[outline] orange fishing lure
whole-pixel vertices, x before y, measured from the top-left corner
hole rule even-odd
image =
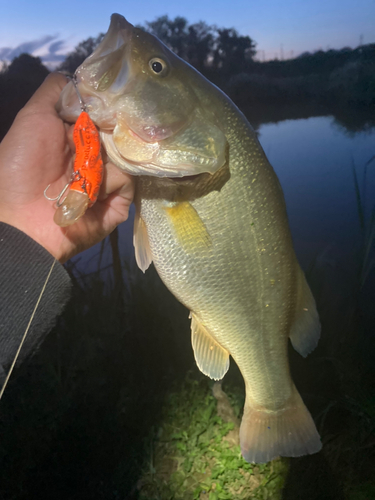
[[[98,131],[87,112],[82,111],[74,127],[73,138],[76,148],[76,156],[74,166],[74,177],[69,189],[88,194],[89,200],[89,208],[96,202],[103,176],[103,164],[100,153],[101,145]]]
[[[70,225],[77,221],[85,212],[90,207],[94,204],[97,199],[103,176],[103,164],[100,151],[101,147],[99,133],[95,125],[86,111],[82,111],[76,122],[74,127],[73,138],[76,149],[76,154],[72,179],[69,185],[69,191],[67,196],[59,207],[55,213],[54,219],[55,223],[63,227]]]

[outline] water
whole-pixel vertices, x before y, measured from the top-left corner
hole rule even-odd
[[[306,268],[318,254],[329,251],[331,254],[340,255],[351,252],[358,241],[359,231],[358,216],[352,165],[355,165],[362,188],[362,182],[365,163],[375,154],[375,130],[348,134],[344,128],[337,126],[332,117],[313,117],[308,119],[288,120],[273,124],[262,125],[259,129],[259,139],[280,180],[285,195],[290,225],[297,254],[302,266]],[[366,197],[368,208],[375,203],[375,162],[368,167],[366,190]]]

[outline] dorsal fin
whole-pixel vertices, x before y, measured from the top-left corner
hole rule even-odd
[[[229,367],[229,352],[219,344],[199,321],[193,313],[190,313],[191,321],[192,344],[195,358],[198,368],[206,375],[215,380],[219,380],[223,378]]]
[[[298,282],[297,289],[297,302],[294,321],[289,336],[295,350],[304,357],[314,350],[319,340],[321,327],[314,298],[308,285],[301,269],[299,268],[297,278]]]

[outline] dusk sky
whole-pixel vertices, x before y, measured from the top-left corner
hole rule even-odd
[[[116,12],[122,14],[133,24],[144,23],[165,14],[172,18],[178,15],[186,17],[191,24],[200,20],[222,27],[235,27],[241,35],[248,35],[256,41],[260,58],[271,59],[283,53],[285,59],[303,52],[330,48],[355,47],[361,43],[375,43],[375,0],[260,0],[256,2],[252,0],[213,0],[181,2],[166,0],[160,1],[139,0],[130,3],[123,0],[102,1],[92,0],[53,2],[46,0],[0,0],[0,59],[8,60],[26,51],[35,55],[43,56],[44,60],[56,61],[87,37],[96,35],[107,30],[111,13]]]

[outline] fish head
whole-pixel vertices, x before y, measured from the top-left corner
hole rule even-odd
[[[72,81],[64,88],[57,106],[60,116],[67,121],[75,121],[81,111],[76,86],[91,118],[99,128],[103,144],[111,161],[121,168],[135,175],[151,175],[163,177],[180,177],[206,173],[214,174],[225,163],[226,139],[220,127],[220,122],[212,110],[208,111],[203,103],[200,87],[204,78],[185,62],[178,57],[154,36],[128,23],[123,16],[113,14],[108,32],[96,49],[75,72],[75,85]]]

